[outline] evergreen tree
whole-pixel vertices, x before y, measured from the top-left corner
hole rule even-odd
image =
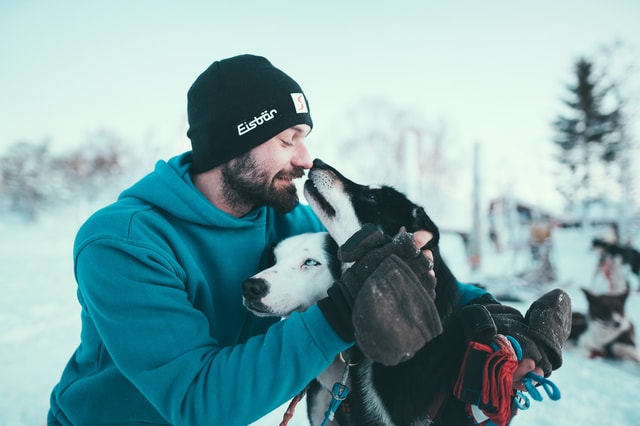
[[[559,115],[553,123],[555,134],[553,141],[559,148],[558,161],[566,170],[565,178],[559,181],[558,189],[570,204],[581,204],[585,206],[604,193],[602,188],[597,188],[594,176],[598,175],[598,182],[602,182],[602,173],[598,174],[620,159],[621,131],[621,114],[620,109],[611,93],[611,86],[605,86],[602,78],[596,76],[592,62],[585,58],[580,58],[575,65],[575,83],[566,86],[569,97],[563,101],[568,111],[566,115]]]

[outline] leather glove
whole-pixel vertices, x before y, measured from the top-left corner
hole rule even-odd
[[[560,289],[555,289],[542,296],[533,303],[525,314],[525,320],[528,324],[529,328],[529,333],[535,341],[540,343],[544,352],[546,353],[553,370],[558,369],[562,364],[562,348],[567,340],[571,330],[571,301],[569,295]]]
[[[558,369],[562,364],[562,348],[570,333],[571,323],[571,304],[569,296],[562,289],[555,289],[542,296],[531,305],[524,317],[517,309],[496,303],[484,305],[491,314],[497,326],[498,333],[512,336],[520,343],[524,357],[532,358],[544,372],[545,377],[550,376],[552,371]]]
[[[328,291],[329,296],[318,303],[323,312],[336,331],[346,340],[355,339],[362,352],[372,360],[387,365],[394,365],[410,358],[427,342],[442,332],[442,326],[434,302],[436,281],[429,272],[433,264],[415,247],[412,235],[405,232],[392,239],[385,235],[373,225],[365,225],[340,248],[338,255],[343,262],[355,262]]]
[[[330,324],[344,341],[355,341],[352,319],[352,313],[354,301],[364,282],[371,274],[384,258],[384,254],[377,250],[390,242],[391,238],[379,231],[374,225],[366,224],[343,244],[339,249],[338,254],[339,259],[344,262],[352,262],[362,258],[369,253],[368,257],[353,265],[343,273],[341,279],[336,281],[327,291],[329,297],[318,300],[318,305]],[[345,250],[347,255],[342,255]]]

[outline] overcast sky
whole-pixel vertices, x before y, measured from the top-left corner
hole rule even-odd
[[[539,177],[550,173],[551,135],[550,123],[559,110],[564,87],[573,78],[573,64],[580,55],[591,55],[601,45],[620,39],[637,50],[640,46],[640,1],[630,0],[454,1],[297,1],[247,2],[183,1],[131,0],[90,1],[0,0],[0,152],[19,139],[35,141],[49,138],[54,148],[79,145],[87,135],[105,127],[132,143],[164,143],[177,152],[190,149],[186,135],[186,92],[195,78],[214,60],[242,53],[262,54],[298,81],[308,95],[315,126],[309,140],[310,148],[331,142],[338,121],[365,97],[379,97],[408,110],[414,110],[433,122],[443,120],[459,144],[481,143],[488,185],[502,190],[513,185],[537,192],[550,192],[548,177],[540,189]],[[636,120],[635,133],[640,139],[640,128]]]

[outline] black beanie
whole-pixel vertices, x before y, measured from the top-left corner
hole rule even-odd
[[[187,104],[189,128],[186,135],[191,139],[193,161],[191,168],[192,173],[201,173],[218,166],[238,156],[267,141],[286,129],[299,124],[306,124],[312,127],[312,122],[307,101],[299,85],[290,77],[270,63],[266,58],[252,55],[241,55],[215,62],[199,76],[188,91]]]

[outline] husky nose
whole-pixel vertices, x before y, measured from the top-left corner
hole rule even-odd
[[[313,160],[313,167],[316,168],[327,168],[328,166],[327,164],[320,159],[318,158],[317,158]]]
[[[248,300],[255,300],[259,299],[264,296],[267,292],[268,288],[265,279],[251,278],[243,282],[243,293],[244,297]]]

